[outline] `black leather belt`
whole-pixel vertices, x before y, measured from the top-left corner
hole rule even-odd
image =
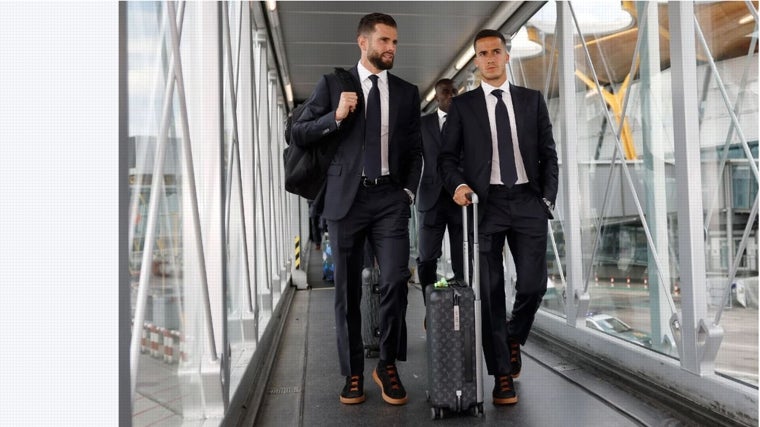
[[[492,184],[488,186],[491,191],[496,191],[505,192],[509,194],[514,194],[531,192],[533,191],[530,187],[528,183],[524,183],[526,184],[521,184],[512,186],[511,188],[506,186],[502,184]]]
[[[378,185],[392,183],[391,179],[389,175],[384,175],[386,176],[381,176],[373,180],[363,176],[360,182],[362,186],[367,187],[373,187]]]

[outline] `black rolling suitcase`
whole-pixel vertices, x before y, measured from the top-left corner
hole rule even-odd
[[[379,340],[380,336],[379,317],[380,292],[379,289],[379,270],[376,268],[364,268],[362,272],[362,294],[360,306],[362,318],[362,335],[366,358],[379,357]]]
[[[483,368],[479,271],[479,247],[477,239],[477,220],[474,221],[473,270],[471,285],[455,283],[442,287],[430,286],[426,287],[427,344],[428,366],[428,399],[431,405],[431,419],[443,418],[445,411],[456,412],[469,411],[472,415],[481,416],[483,412]],[[467,208],[463,208],[464,262],[465,278],[469,278],[469,261]],[[477,208],[478,200],[476,194],[471,194],[473,217],[477,219]]]

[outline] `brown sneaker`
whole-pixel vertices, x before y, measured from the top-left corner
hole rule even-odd
[[[511,378],[516,379],[520,376],[521,370],[521,353],[520,344],[518,340],[508,339],[508,343],[510,351]]]
[[[495,376],[495,382],[492,396],[494,405],[505,405],[516,404],[518,400],[514,386],[512,377],[509,375],[504,375],[498,376]]]
[[[402,405],[408,402],[408,398],[406,392],[400,380],[395,364],[387,364],[381,361],[373,372],[373,378],[376,384],[381,388],[383,400],[387,403],[394,405]]]
[[[354,375],[352,376],[346,377],[346,384],[340,394],[340,402],[344,404],[358,404],[365,401],[365,396],[363,392],[363,375]]]

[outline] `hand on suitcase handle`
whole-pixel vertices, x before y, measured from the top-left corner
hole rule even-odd
[[[466,206],[471,204],[470,195],[474,194],[473,190],[466,184],[462,184],[457,187],[453,196],[453,200],[460,206]],[[477,197],[475,194],[476,201],[477,203]]]

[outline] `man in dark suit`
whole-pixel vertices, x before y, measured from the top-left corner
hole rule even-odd
[[[350,71],[364,93],[342,92],[340,83],[331,75],[323,77],[317,85],[302,116],[293,126],[294,142],[305,146],[319,141],[322,136],[331,132],[342,132],[340,144],[328,170],[323,217],[327,220],[335,264],[335,308],[338,351],[341,372],[346,378],[345,386],[340,394],[340,401],[345,404],[362,403],[365,399],[363,385],[364,362],[360,306],[364,238],[369,239],[380,269],[380,359],[372,374],[386,402],[395,405],[406,404],[407,395],[399,376],[396,361],[406,361],[407,336],[405,318],[406,313],[409,272],[409,218],[421,172],[420,101],[418,89],[413,85],[389,73],[393,65],[397,42],[396,20],[386,14],[373,13],[363,17],[359,23],[357,41],[361,51],[361,61]]]
[[[416,203],[419,214],[418,249],[417,267],[424,301],[426,287],[437,281],[437,261],[442,255],[441,247],[445,231],[448,228],[454,279],[463,280],[462,212],[460,207],[452,200],[451,194],[444,189],[437,169],[437,160],[442,142],[442,134],[452,98],[457,94],[452,79],[440,79],[435,86],[435,98],[438,104],[436,112],[422,117],[421,122],[424,165]]]
[[[481,75],[481,86],[453,99],[448,116],[444,145],[438,160],[440,173],[447,189],[454,194],[455,203],[463,206],[469,204],[466,195],[474,191],[480,198],[479,227],[483,346],[488,372],[495,377],[493,404],[500,405],[518,403],[512,381],[521,374],[520,345],[525,343],[546,288],[547,276],[546,250],[547,242],[547,219],[552,219],[552,211],[558,188],[558,163],[552,127],[545,102],[540,92],[509,84],[506,70],[509,54],[505,37],[496,30],[482,30],[474,37],[475,63]],[[517,277],[515,303],[508,324],[506,319],[505,286],[502,254],[505,237],[515,262]]]

